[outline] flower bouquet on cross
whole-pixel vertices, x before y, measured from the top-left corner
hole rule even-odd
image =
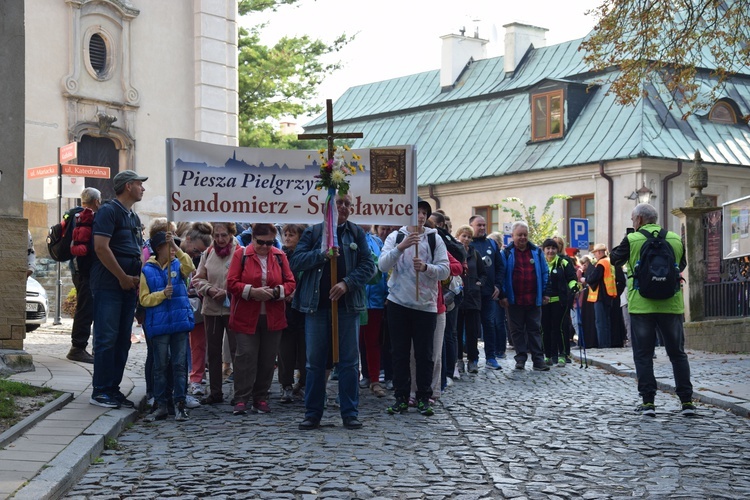
[[[318,150],[321,162],[319,174],[314,177],[318,179],[315,186],[316,190],[327,190],[327,195],[324,207],[324,214],[323,237],[321,244],[321,250],[331,256],[333,255],[333,248],[338,248],[337,234],[335,229],[337,225],[337,212],[335,200],[337,194],[341,196],[349,193],[350,183],[348,177],[358,171],[364,171],[364,166],[361,162],[361,157],[352,151],[349,146],[332,146],[332,152],[324,148]]]

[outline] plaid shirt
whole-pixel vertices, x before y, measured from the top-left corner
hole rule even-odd
[[[531,306],[536,304],[536,282],[535,265],[539,265],[542,263],[531,263],[532,256],[530,247],[528,247],[523,251],[517,248],[515,250],[515,263],[512,276],[515,299],[515,304],[521,306]]]

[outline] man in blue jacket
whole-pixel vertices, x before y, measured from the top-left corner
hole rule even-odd
[[[501,368],[495,357],[504,353],[504,345],[498,345],[498,333],[495,327],[496,305],[494,301],[499,299],[502,292],[504,264],[498,248],[493,239],[487,237],[486,222],[483,216],[475,215],[470,218],[469,222],[474,232],[474,236],[471,245],[476,250],[483,261],[486,270],[487,278],[481,290],[481,318],[486,364],[487,369],[500,370]],[[477,373],[476,363],[470,362],[467,370],[471,373]]]
[[[503,250],[502,254],[505,262],[504,289],[506,297],[501,300],[501,305],[507,309],[510,331],[515,351],[516,370],[523,370],[530,351],[534,371],[549,371],[550,367],[545,364],[541,341],[541,307],[549,302],[549,297],[543,295],[548,281],[549,270],[542,250],[528,240],[528,225],[524,222],[518,221],[512,224],[513,242]]]
[[[306,366],[307,374],[305,390],[305,418],[299,425],[299,430],[310,430],[318,428],[323,415],[326,393],[326,367],[331,347],[331,305],[334,300],[338,302],[339,361],[338,365],[339,379],[340,411],[344,427],[348,429],[360,429],[362,425],[358,418],[359,386],[359,357],[358,342],[360,313],[366,310],[364,285],[377,273],[365,233],[362,228],[348,221],[352,204],[351,194],[336,196],[338,248],[333,250],[333,258],[337,259],[337,284],[331,285],[331,257],[320,249],[323,235],[322,223],[311,226],[305,230],[291,259],[290,266],[295,274],[302,273],[292,303],[294,308],[306,314],[305,331],[307,361]]]

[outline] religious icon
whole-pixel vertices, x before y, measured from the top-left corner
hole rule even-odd
[[[371,177],[370,181],[372,194],[406,194],[406,150],[402,149],[382,149],[376,150],[374,149],[370,151],[370,173]]]

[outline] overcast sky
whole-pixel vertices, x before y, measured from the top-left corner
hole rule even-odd
[[[374,82],[440,68],[441,46],[440,36],[458,32],[464,26],[468,35],[473,35],[478,28],[480,38],[488,39],[488,57],[501,56],[503,49],[504,25],[513,22],[521,22],[548,29],[546,38],[549,45],[583,37],[593,28],[596,19],[583,13],[601,4],[601,0],[335,0],[302,0],[299,7],[284,7],[274,14],[265,14],[240,22],[244,24],[268,21],[268,25],[263,31],[263,43],[271,44],[283,36],[309,35],[328,42],[343,32],[349,35],[357,34],[356,39],[332,57],[343,62],[343,68],[327,78],[320,88],[319,97],[322,104],[328,98],[336,100],[351,86]],[[298,121],[304,124],[308,119],[300,117]]]

